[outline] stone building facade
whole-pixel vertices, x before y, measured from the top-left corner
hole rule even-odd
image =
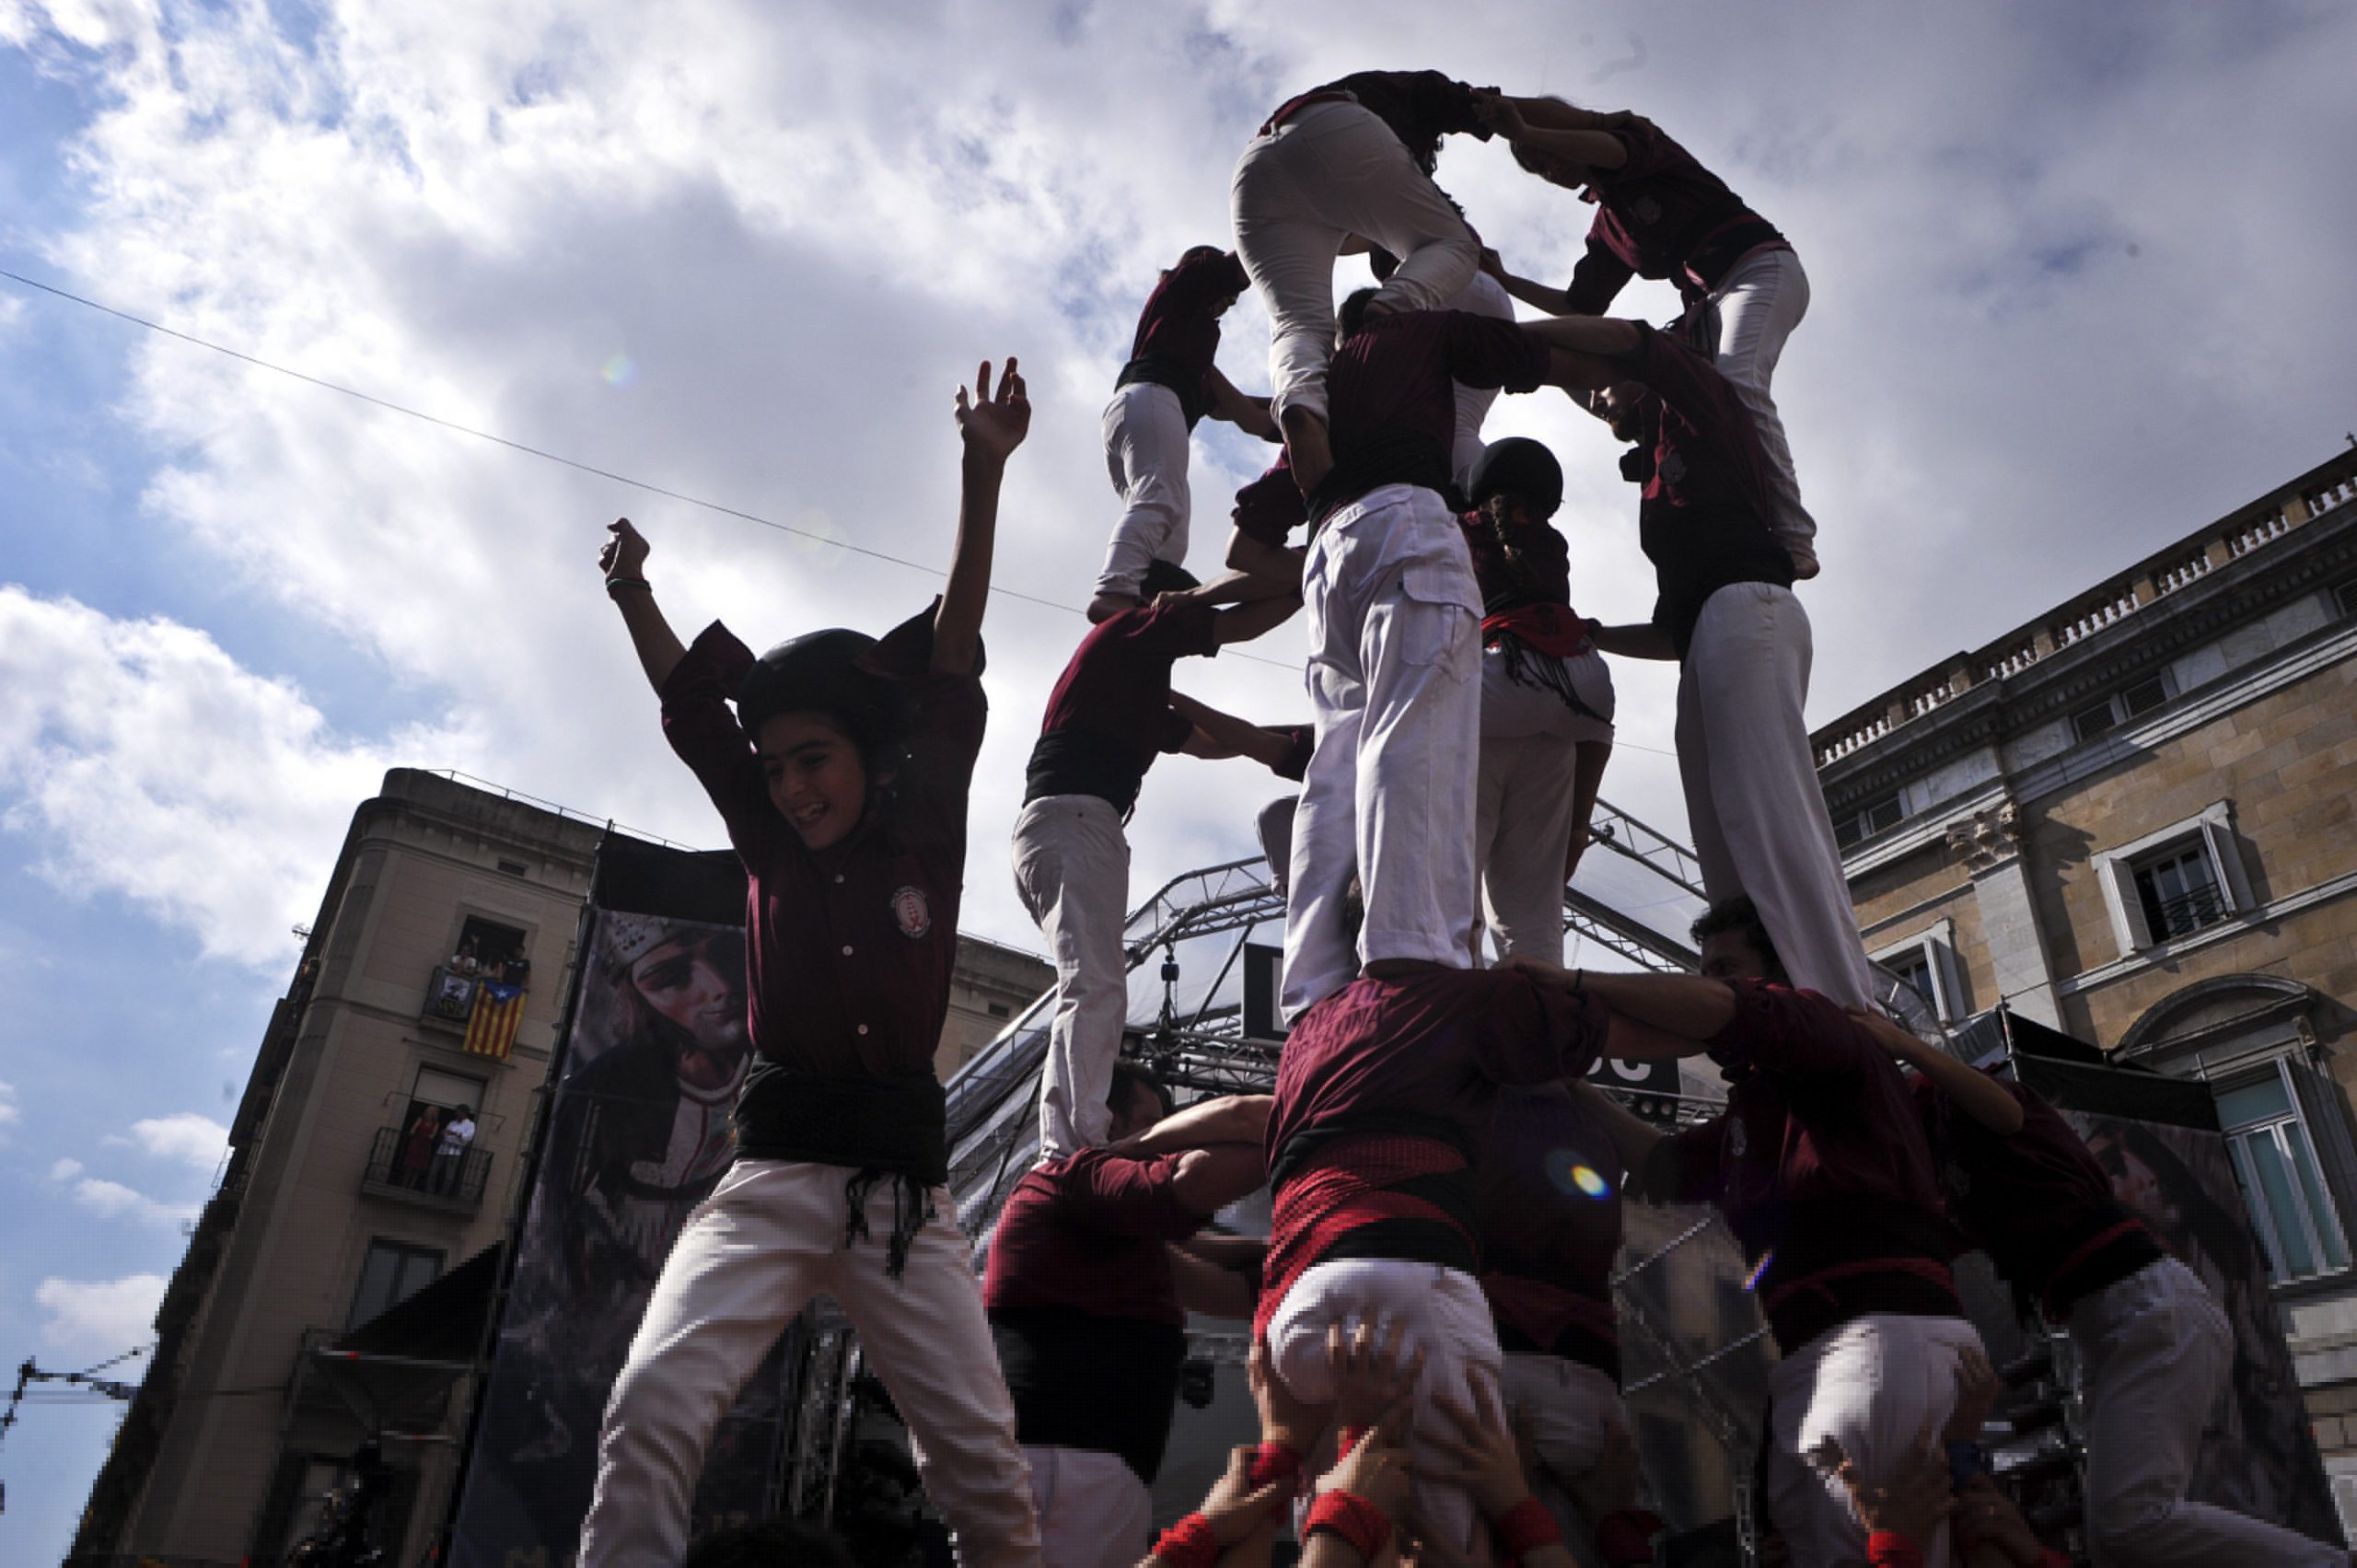
[[[2347,1518],[2357,1511],[2357,1141],[2346,1097],[2357,1078],[2357,448],[2282,484],[2025,625],[1902,683],[1816,732],[1819,769],[1868,953],[1914,979],[1951,1024],[2003,1005],[2133,1062],[2210,1085],[2272,1269],[2307,1402]]]
[[[356,811],[287,995],[276,1005],[230,1132],[231,1156],[157,1313],[157,1353],[93,1490],[71,1562],[92,1564],[162,1560],[175,1568],[278,1561],[314,1524],[319,1495],[340,1479],[372,1425],[403,1435],[383,1448],[393,1471],[382,1539],[389,1563],[423,1562],[452,1499],[480,1330],[457,1324],[427,1357],[339,1360],[337,1342],[471,1259],[487,1283],[518,1203],[536,1114],[571,981],[575,935],[604,824],[440,774],[397,768]],[[1053,981],[1045,961],[984,942],[963,943],[941,1061],[952,1066]],[[514,1043],[503,1060],[466,1050],[474,984],[453,960],[470,943],[478,965],[504,960],[525,993]],[[416,1159],[412,1132],[427,1110],[445,1121],[464,1104],[476,1134],[457,1160]]]

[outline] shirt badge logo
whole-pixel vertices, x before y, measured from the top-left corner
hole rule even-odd
[[[1640,198],[1631,203],[1631,212],[1643,223],[1650,225],[1658,222],[1663,215],[1663,210],[1657,200],[1648,196]]]
[[[1730,1122],[1727,1139],[1728,1148],[1734,1157],[1742,1158],[1747,1150],[1747,1136],[1745,1122],[1737,1118]]]
[[[1673,450],[1661,459],[1656,467],[1656,473],[1666,484],[1675,485],[1682,482],[1687,473],[1687,465],[1681,454]]]
[[[895,890],[891,900],[891,909],[900,929],[905,936],[913,939],[923,938],[933,928],[929,902],[923,889],[912,885],[905,885]]]

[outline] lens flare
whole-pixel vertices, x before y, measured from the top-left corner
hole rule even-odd
[[[637,377],[638,368],[633,360],[626,354],[616,354],[606,362],[601,372],[602,378],[610,385],[619,388],[625,388],[633,384]]]
[[[1580,1162],[1571,1150],[1558,1149],[1550,1152],[1546,1161],[1547,1175],[1557,1190],[1568,1195],[1575,1192],[1592,1200],[1601,1200],[1610,1196],[1612,1190],[1609,1182],[1596,1170]]]
[[[1746,1292],[1755,1292],[1761,1280],[1773,1263],[1775,1255],[1772,1249],[1764,1250],[1757,1263],[1744,1281],[1743,1287]]]

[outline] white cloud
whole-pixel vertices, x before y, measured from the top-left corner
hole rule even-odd
[[[1066,6],[775,8],[729,0],[651,9],[588,0],[463,8],[331,6],[305,38],[282,37],[261,0],[155,16],[138,6],[75,6],[34,51],[102,110],[74,149],[87,207],[43,249],[64,281],[319,375],[872,548],[940,563],[955,508],[947,389],[983,354],[1023,354],[1040,415],[1009,482],[1000,580],[1072,605],[1082,601],[1113,514],[1095,421],[1155,267],[1225,228],[1228,170],[1249,128],[1288,92],[1366,64],[1365,39],[1399,39],[1392,62],[1644,110],[1794,236],[1817,292],[1777,379],[1829,570],[1812,589],[1821,719],[1958,647],[1974,645],[2335,449],[2357,366],[2316,334],[2316,262],[2357,240],[2332,148],[2357,140],[2357,111],[2335,64],[2357,46],[2357,16],[2159,6],[2098,16],[2030,5],[1807,17],[1631,5],[1481,11],[1438,38],[1426,5]],[[590,570],[602,522],[628,510],[654,537],[656,586],[683,632],[721,612],[755,644],[826,621],[877,626],[921,603],[929,579],[561,470],[169,342],[137,345],[122,409],[162,464],[144,497],[155,529],[220,562],[263,603],[348,638],[433,728],[402,738],[330,737],[303,692],[207,664],[272,744],[234,787],[179,799],[116,726],[58,742],[17,820],[63,836],[56,875],[124,891],[242,958],[282,959],[344,818],[383,761],[448,763],[678,838],[714,842],[715,824],[655,737],[649,701]],[[1039,705],[1082,622],[1002,600],[991,624],[994,725],[977,776],[968,920],[981,933],[1032,939],[997,866]],[[1492,431],[1544,436],[1564,454],[1581,609],[1635,620],[1653,595],[1608,441],[1557,399],[1504,401]],[[1132,830],[1139,891],[1190,863],[1238,854],[1269,781],[1243,766],[1168,761],[1156,772]],[[1576,256],[1587,210],[1486,146],[1451,144],[1441,177],[1519,269],[1556,278]],[[1666,673],[1628,668],[1610,799],[1673,831],[1683,813],[1669,771],[1634,748],[1669,743]],[[1255,717],[1303,716],[1298,678],[1227,656],[1185,677],[1196,695]],[[1217,433],[1196,446],[1194,563],[1216,558],[1229,487],[1259,461],[1254,446]],[[1249,298],[1230,315],[1225,366],[1260,386],[1266,322]],[[1667,293],[1644,285],[1622,308],[1662,314]],[[152,637],[149,623],[110,622],[81,636]],[[1297,656],[1293,630],[1255,651]]]
[[[73,1196],[76,1202],[105,1218],[134,1218],[141,1223],[162,1227],[177,1227],[194,1219],[200,1211],[198,1205],[165,1203],[120,1182],[105,1179],[84,1177],[74,1182]]]
[[[81,1162],[70,1157],[62,1157],[53,1163],[48,1174],[48,1179],[52,1182],[61,1183],[70,1181],[79,1175],[85,1168]]]
[[[139,1272],[109,1281],[78,1281],[47,1276],[35,1288],[35,1301],[47,1317],[41,1329],[44,1342],[62,1352],[109,1355],[154,1340],[153,1320],[168,1282],[161,1275]]]
[[[39,873],[64,894],[118,891],[198,936],[208,955],[264,966],[289,962],[289,925],[310,915],[354,804],[373,794],[386,768],[419,756],[466,751],[447,732],[396,734],[381,746],[347,742],[330,734],[319,713],[290,682],[262,679],[238,667],[205,633],[160,620],[116,621],[71,599],[41,599],[13,587],[0,587],[0,789],[10,801],[0,824],[35,843]]]
[[[0,1080],[0,1130],[17,1124],[21,1121],[21,1109],[16,1099],[16,1091],[12,1084]]]
[[[133,1123],[133,1140],[149,1156],[175,1161],[209,1175],[218,1165],[226,1146],[227,1128],[205,1116],[192,1112],[179,1112],[166,1117],[142,1120]]]

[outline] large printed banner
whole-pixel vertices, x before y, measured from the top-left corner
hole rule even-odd
[[[568,1568],[593,1489],[600,1416],[664,1261],[693,1206],[713,1190],[735,1155],[730,1113],[748,1063],[742,925],[705,917],[742,911],[742,881],[733,861],[610,842],[602,854],[554,1098],[452,1537],[455,1568]],[[721,1424],[695,1500],[696,1527],[766,1514],[784,1411],[782,1352],[774,1352]]]
[[[2189,1496],[2282,1524],[2339,1546],[2343,1538],[2269,1283],[2267,1261],[2249,1225],[2248,1214],[2205,1085],[2043,1059],[2025,1052],[2014,1059],[2022,1080],[2061,1109],[2110,1175],[2115,1195],[2141,1216],[2169,1252],[2199,1276],[2225,1310],[2236,1336],[2231,1377],[2208,1417]]]

